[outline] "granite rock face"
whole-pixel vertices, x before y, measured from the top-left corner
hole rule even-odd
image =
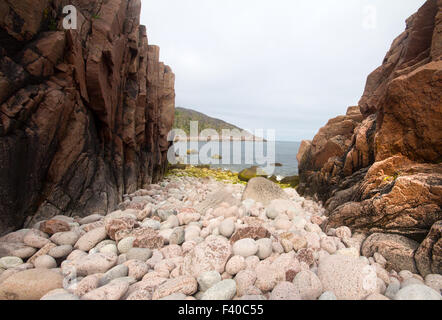
[[[22,0],[0,2],[0,234],[59,214],[84,216],[95,212],[103,214],[115,209],[122,197],[159,180],[165,171],[168,145],[167,135],[173,124],[174,112],[174,75],[169,67],[159,61],[159,48],[148,44],[145,27],[139,24],[141,0],[114,0],[104,1]],[[77,8],[77,29],[64,30],[62,7],[71,4]]]
[[[328,220],[323,224],[327,228],[334,228],[345,225],[365,233],[394,233],[422,242],[436,222],[442,219],[442,122],[442,0],[428,0],[415,14],[406,21],[406,30],[394,41],[381,66],[368,77],[366,88],[358,107],[349,109],[347,115],[331,120],[316,136],[313,141],[304,142],[298,155],[301,181],[298,191],[305,196],[311,196],[323,201],[329,213]],[[440,256],[431,248],[420,249],[427,257]]]

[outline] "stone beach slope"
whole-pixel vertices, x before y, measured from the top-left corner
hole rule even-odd
[[[326,234],[320,229],[325,220],[323,208],[315,202],[300,197],[294,188],[283,189],[265,178],[254,178],[246,185],[224,183],[208,177],[200,178],[172,175],[159,183],[125,196],[118,210],[106,215],[94,214],[84,217],[57,216],[37,223],[28,229],[22,229],[0,238],[0,299],[15,300],[212,300],[336,300],[441,299],[442,275],[429,274],[425,278],[411,271],[412,256],[395,255],[396,248],[385,249],[389,240],[377,235],[367,237],[359,233],[352,234],[348,227],[330,228]]]

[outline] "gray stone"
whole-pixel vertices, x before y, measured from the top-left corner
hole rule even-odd
[[[442,298],[440,294],[428,286],[416,284],[412,284],[403,288],[395,295],[394,300],[441,300]]]
[[[127,266],[123,265],[117,265],[108,271],[100,278],[99,282],[99,286],[102,286],[107,284],[113,280],[120,278],[125,277],[128,275],[129,269]]]
[[[208,271],[199,276],[197,279],[199,285],[199,289],[202,291],[206,291],[213,286],[222,280],[220,273],[216,271]]]
[[[135,260],[146,261],[151,258],[153,253],[151,249],[145,248],[132,248],[126,253],[127,260]]]
[[[207,290],[203,295],[201,300],[231,300],[236,294],[236,283],[235,281],[231,279],[227,279],[220,282],[219,282]]]
[[[242,239],[234,243],[232,250],[234,255],[239,255],[244,257],[245,258],[255,255],[258,251],[259,248],[255,240],[254,240],[250,238],[245,238],[247,239]]]

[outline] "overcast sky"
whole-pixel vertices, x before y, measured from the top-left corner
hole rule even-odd
[[[423,0],[235,0],[142,0],[142,14],[141,23],[147,26],[149,43],[159,45],[161,49],[161,60],[171,66],[176,75],[176,105],[197,110],[211,116],[220,118],[245,129],[276,129],[277,140],[296,141],[312,138],[318,130],[331,118],[345,113],[348,106],[356,105],[362,95],[367,75],[380,65],[393,40],[405,29],[405,20],[423,4]]]

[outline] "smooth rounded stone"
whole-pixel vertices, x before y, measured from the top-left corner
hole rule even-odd
[[[420,285],[424,285],[423,281],[420,280],[415,278],[410,278],[406,280],[401,283],[401,288],[405,288],[407,286],[415,284]]]
[[[257,255],[259,259],[264,260],[271,256],[272,252],[273,252],[272,241],[270,238],[264,238],[256,241],[256,243],[258,246],[258,250]]]
[[[118,254],[118,250],[116,245],[111,243],[112,244],[108,244],[100,248],[98,252],[103,253],[111,253]]]
[[[243,256],[232,256],[234,257],[230,258],[226,265],[226,272],[231,275],[234,276],[241,271],[246,269],[247,265]]]
[[[397,293],[401,288],[401,284],[399,280],[395,278],[391,278],[393,279],[390,279],[390,283],[387,287],[386,291],[385,291],[384,295],[391,299],[395,299],[394,298]]]
[[[427,286],[419,284],[412,284],[400,289],[394,297],[394,300],[441,300],[442,298],[441,294],[433,289]]]
[[[281,239],[280,242],[282,246],[285,253],[287,253],[293,250],[293,244],[290,240],[286,239]]]
[[[318,269],[318,276],[322,284],[324,291],[330,291],[334,293],[339,300],[360,300],[369,295],[376,292],[377,286],[377,277],[375,268],[367,265],[359,259],[354,257],[342,255],[331,255],[320,262]]]
[[[88,251],[95,247],[98,243],[106,239],[107,235],[107,233],[105,227],[99,227],[88,232],[81,237],[79,239],[75,245],[75,249],[78,249],[84,251]]]
[[[352,233],[350,229],[351,228],[345,227],[347,226],[344,226],[337,228],[335,232],[336,236],[337,237],[341,239],[345,239],[350,238],[352,237]]]
[[[105,273],[110,269],[115,266],[118,258],[116,254],[106,253],[97,253],[93,254],[87,255],[76,260],[72,261],[70,265],[66,266],[66,270],[68,273],[74,270],[78,276],[85,276],[97,273]]]
[[[158,216],[161,220],[162,221],[167,221],[171,216],[176,215],[176,211],[174,210],[168,210],[158,209],[157,211],[156,209],[155,215]]]
[[[26,259],[32,257],[37,251],[37,249],[26,245],[21,243],[0,243],[0,252],[3,251],[5,252],[0,256],[12,256],[17,257],[22,259]]]
[[[161,229],[157,234],[163,238],[164,238],[164,242],[166,245],[169,244],[169,240],[171,235],[173,232],[173,230],[171,229]]]
[[[145,248],[131,248],[126,254],[127,259],[130,260],[135,260],[146,261],[152,257],[153,253],[151,249]]]
[[[294,277],[293,283],[297,290],[302,300],[315,300],[323,293],[323,289],[322,284],[320,280],[316,274],[310,271],[301,271]]]
[[[73,250],[66,258],[66,260],[72,261],[88,255],[86,252],[79,250]]]
[[[247,239],[242,239],[234,243],[232,249],[234,255],[239,255],[244,257],[245,258],[255,255],[258,251],[259,247],[256,243],[256,241],[250,238],[245,238]]]
[[[438,274],[430,274],[425,277],[425,284],[433,289],[438,292],[441,292],[442,290],[442,275]]]
[[[73,247],[70,245],[61,245],[63,246],[58,246],[53,248],[49,250],[48,255],[52,257],[57,259],[66,257],[73,251]]]
[[[200,235],[200,230],[197,228],[195,227],[191,228],[189,227],[185,229],[185,241],[191,241],[197,239]]]
[[[403,270],[399,272],[399,277],[403,280],[401,281],[405,281],[405,280],[413,278],[413,273],[408,270]]]
[[[320,244],[321,248],[328,252],[329,254],[333,254],[337,251],[337,247],[335,242],[331,239],[329,238],[325,238],[321,240]]]
[[[150,228],[156,230],[160,230],[161,226],[161,223],[159,221],[151,219],[146,219],[141,225],[141,227]]]
[[[374,256],[375,261],[384,268],[387,263],[387,261],[380,253],[376,252],[375,251],[373,258]]]
[[[182,257],[183,256],[183,252],[181,246],[174,244],[172,244],[165,247],[160,250],[163,255],[166,259],[177,258],[177,259]]]
[[[279,265],[274,266],[270,265],[259,265],[256,269],[257,278],[254,285],[264,293],[272,291],[276,287],[277,283],[285,280],[285,275],[283,271]]]
[[[29,231],[28,231],[24,237],[23,242],[27,245],[34,248],[40,249],[44,247],[46,245],[52,242],[48,239],[48,235],[38,230],[33,229]]]
[[[305,236],[295,234],[291,239],[291,240],[293,244],[293,249],[297,252],[302,249],[303,249],[307,248],[308,244],[308,242]]]
[[[45,269],[50,269],[55,268],[57,267],[57,263],[55,259],[52,256],[48,255],[42,255],[35,259],[34,263],[33,263],[36,268]]]
[[[131,249],[133,248],[133,244],[136,239],[135,237],[128,237],[119,241],[117,248],[118,248],[119,253],[126,253]]]
[[[190,296],[197,292],[198,285],[197,281],[194,277],[186,276],[182,276],[177,278],[169,280],[162,284],[154,291],[152,299],[157,300],[175,293],[181,293],[187,296]]]
[[[87,276],[83,278],[77,278],[75,282],[69,289],[69,291],[76,295],[80,297],[89,292],[99,287],[100,283],[100,281],[104,275],[105,274],[97,273],[99,274],[95,274]]]
[[[0,238],[0,242],[7,243],[23,243],[23,239],[27,232],[31,230],[29,229],[21,229],[14,232],[9,233]]]
[[[304,218],[300,217],[297,216],[292,219],[292,223],[293,227],[297,230],[304,230],[305,226],[306,226],[307,222]]]
[[[140,289],[142,290],[137,290],[132,292],[127,296],[126,300],[143,301],[152,300],[152,293],[150,290],[146,290]],[[129,290],[131,290],[130,288]]]
[[[333,292],[327,291],[323,293],[318,299],[319,300],[337,300],[337,298]]]
[[[69,245],[74,246],[77,241],[78,241],[79,237],[79,236],[76,232],[72,231],[67,231],[69,232],[63,232],[57,233],[51,236],[50,240],[56,244],[60,246],[65,245]]]
[[[235,230],[235,221],[232,219],[226,219],[222,221],[219,227],[219,231],[221,235],[227,238],[230,238],[233,234]]]
[[[168,296],[164,297],[158,300],[171,300],[175,301],[186,300],[187,296],[185,294],[179,293],[175,293]]]
[[[307,232],[312,232],[318,234],[318,235],[322,233],[322,229],[316,224],[311,223],[307,223],[304,228]]]
[[[38,300],[50,291],[63,287],[63,277],[60,273],[46,269],[31,269],[16,273],[10,276],[0,284],[0,300]]]
[[[271,293],[270,296],[269,300],[301,300],[301,297],[298,292],[297,288],[293,283],[284,281],[279,283],[278,283]]]
[[[125,281],[120,281],[116,280],[110,282],[110,283],[98,288],[91,291],[82,296],[81,300],[120,300],[125,294],[129,288],[129,283]]]
[[[218,271],[221,275],[225,270],[225,266],[232,253],[231,245],[227,239],[223,237],[209,236],[204,241],[198,244],[184,256],[184,260],[182,266],[183,274],[197,277],[204,272],[213,270]]]
[[[79,224],[82,225],[96,222],[101,220],[104,219],[104,216],[99,214],[92,214],[79,220]]]
[[[237,292],[236,283],[235,281],[231,279],[227,279],[220,282],[219,282],[207,290],[203,295],[201,299],[202,300],[231,300],[235,296]]]
[[[294,205],[292,201],[281,199],[277,199],[270,202],[265,211],[267,218],[271,219],[275,219],[281,214],[287,214],[290,216],[296,215],[297,208]]]
[[[77,296],[64,289],[56,289],[49,292],[40,299],[40,300],[53,301],[60,301],[58,300],[64,301],[75,300],[79,300],[81,299]]]
[[[167,219],[167,221],[163,222],[160,228],[161,229],[171,229],[175,228],[179,226],[179,221],[178,219],[174,214]]]
[[[277,230],[282,230],[286,231],[292,228],[292,223],[287,217],[283,217],[283,218],[278,217],[273,223],[274,228]]]
[[[276,253],[276,254],[280,254],[284,253],[284,249],[280,242],[272,242],[272,251]]]
[[[118,257],[117,261],[117,265],[122,264],[130,259],[127,258],[127,254],[120,254]]]
[[[169,237],[169,244],[173,244],[180,245],[184,242],[185,238],[185,232],[184,228],[180,227],[176,227],[172,232]]]
[[[242,270],[236,275],[234,279],[237,285],[237,292],[238,296],[242,296],[246,293],[248,289],[254,285],[257,278],[257,275],[255,271],[249,270]]]
[[[205,272],[202,274],[197,278],[197,283],[198,281],[200,291],[206,291],[214,285],[222,280],[220,273],[216,271],[207,271],[209,272]]]
[[[24,263],[22,259],[18,257],[8,256],[6,257],[0,258],[0,268],[7,269],[13,268],[23,264]]]
[[[358,250],[355,248],[344,248],[336,251],[336,255],[341,255],[348,256],[352,257],[359,258],[360,254]]]
[[[129,260],[124,263],[124,265],[128,267],[129,271],[128,276],[133,278],[137,280],[141,280],[144,276],[144,275],[148,273],[149,269],[149,267],[144,261],[136,260]]]
[[[387,287],[385,283],[382,279],[378,278],[377,279],[377,288],[375,293],[380,294],[385,294]]]
[[[118,265],[109,270],[99,279],[98,286],[102,286],[107,284],[113,280],[124,277],[128,276],[129,270],[129,268],[125,265]]]

